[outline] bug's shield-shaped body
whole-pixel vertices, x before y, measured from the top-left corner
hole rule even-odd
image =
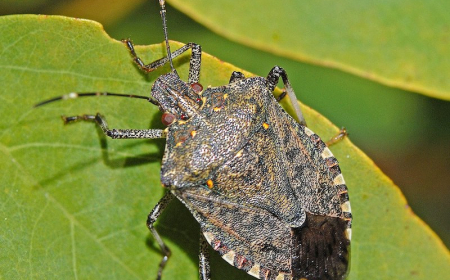
[[[278,104],[267,87],[267,80],[261,77],[240,79],[228,85],[204,90],[200,96],[203,102],[195,103],[190,97],[193,93],[185,87],[176,75],[169,73],[155,83],[152,90],[153,96],[160,102],[162,109],[178,116],[183,112],[190,117],[185,121],[179,120],[168,126],[166,148],[162,163],[161,176],[162,183],[169,188],[175,196],[187,206],[201,225],[201,229],[208,242],[229,263],[260,279],[342,279],[347,275],[351,232],[351,215],[346,186],[336,159],[319,137],[306,127],[297,123]],[[176,98],[174,91],[185,92]]]

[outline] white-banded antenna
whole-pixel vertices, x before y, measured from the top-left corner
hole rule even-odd
[[[176,71],[173,65],[172,56],[168,39],[167,26],[166,19],[166,15],[165,0],[159,0],[159,3],[161,7],[161,11],[160,12],[162,20],[164,36],[165,38],[166,47],[167,55],[169,59],[171,70],[176,73]]]

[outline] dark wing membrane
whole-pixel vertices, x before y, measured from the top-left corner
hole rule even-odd
[[[212,191],[204,188],[190,188],[186,189],[173,191],[176,196],[188,207],[200,224],[205,237],[214,249],[219,252],[226,261],[258,278],[268,275],[276,276],[281,272],[289,275],[291,270],[291,231],[290,227],[268,212],[262,209],[246,207],[232,202]]]
[[[349,248],[350,242],[345,235],[345,231],[347,227],[346,221],[337,217],[315,215],[307,213],[306,223],[301,227],[292,229],[292,273],[295,279],[322,280],[329,280],[344,279],[348,270],[350,255]]]

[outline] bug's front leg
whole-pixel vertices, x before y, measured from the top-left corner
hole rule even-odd
[[[158,271],[157,280],[161,279],[162,272],[167,262],[167,261],[171,254],[170,249],[166,245],[154,227],[154,224],[160,215],[167,206],[174,196],[168,191],[160,200],[153,209],[148,216],[147,222],[147,226],[160,247],[162,252],[164,256],[160,263]]]
[[[200,74],[201,58],[201,52],[202,54],[201,46],[192,42],[185,45],[172,53],[172,59],[180,55],[189,49],[192,49],[192,55],[191,53],[190,63],[188,83],[191,84],[198,83]],[[138,57],[135,51],[133,43],[128,39],[122,40],[126,45],[132,55],[134,60],[141,70],[147,72],[151,72],[169,62],[169,58],[167,56],[150,63],[146,64]]]
[[[105,119],[101,114],[97,113],[96,115],[91,115],[69,116],[71,117],[61,116],[65,124],[72,123],[78,121],[93,121],[101,128],[105,135],[114,139],[146,139],[165,138],[165,134],[163,130],[159,129],[109,129]]]

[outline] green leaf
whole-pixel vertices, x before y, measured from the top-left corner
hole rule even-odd
[[[116,140],[105,139],[92,123],[80,123],[64,126],[58,116],[102,112],[112,128],[141,128],[160,127],[160,114],[155,106],[140,100],[108,98],[89,98],[53,103],[37,109],[31,107],[39,101],[71,92],[104,91],[149,95],[152,82],[169,68],[144,75],[137,69],[124,45],[108,37],[98,23],[84,20],[50,16],[26,16],[0,17],[1,114],[0,131],[1,152],[0,233],[0,279],[154,279],[161,256],[159,248],[145,227],[146,216],[164,192],[159,181],[159,165],[164,147],[164,141]],[[349,188],[354,217],[351,279],[443,279],[450,274],[450,255],[440,240],[408,207],[400,191],[348,138],[331,147],[339,161]],[[198,279],[197,268],[198,225],[181,203],[175,201],[163,214],[157,228],[173,253],[164,272],[165,279]],[[227,83],[231,72],[239,69],[204,53],[201,80],[204,85],[220,86]],[[303,106],[306,119],[310,128],[327,140],[337,132],[337,128],[315,111]],[[212,252],[212,270],[214,279],[255,279],[229,265]],[[153,45],[146,47],[138,47],[137,51],[144,61],[149,62],[164,56],[164,45]],[[187,77],[188,55],[174,61],[183,79]],[[180,47],[180,43],[173,43],[173,47]]]
[[[279,1],[263,0],[256,3],[252,1],[202,0],[169,0],[170,3],[197,21],[223,36],[246,45],[297,60],[340,69],[387,85],[421,93],[432,97],[450,100],[450,79],[446,78],[450,70],[450,18],[447,13],[450,9],[450,2],[443,0],[420,1],[410,0],[378,1],[354,1],[350,0],[332,1]]]
[[[100,22],[104,25],[111,24],[122,18],[142,4],[145,0],[110,1],[101,0],[74,0],[70,1],[56,1],[46,13],[49,14],[62,15],[67,16],[84,18],[94,20]]]

